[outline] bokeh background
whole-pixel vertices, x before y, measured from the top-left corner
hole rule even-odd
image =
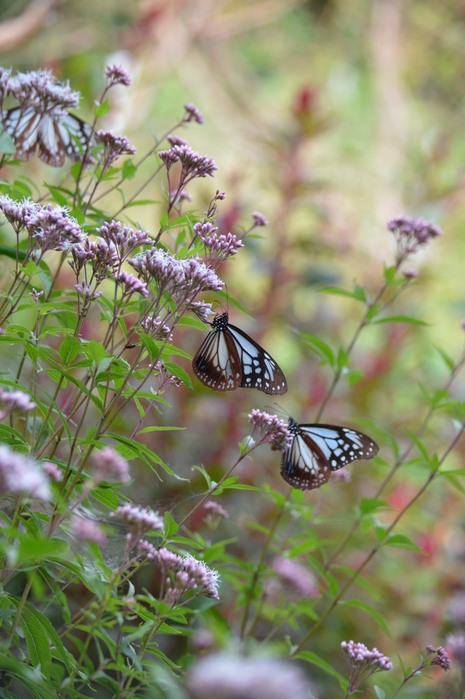
[[[457,358],[463,345],[465,235],[464,160],[465,9],[461,0],[349,0],[170,0],[131,2],[126,0],[0,1],[0,61],[3,66],[21,70],[48,68],[83,94],[81,116],[88,119],[102,89],[105,63],[120,62],[130,72],[133,86],[114,91],[104,127],[126,134],[141,154],[182,116],[184,103],[193,101],[204,114],[205,124],[181,133],[193,148],[214,158],[219,169],[215,181],[205,180],[191,188],[194,209],[201,213],[217,187],[227,193],[220,209],[219,226],[237,233],[250,225],[252,211],[261,211],[270,222],[223,271],[231,298],[239,300],[250,316],[230,306],[231,318],[264,345],[284,368],[291,391],[277,403],[302,423],[313,420],[331,376],[299,338],[296,329],[314,334],[335,347],[346,346],[363,312],[362,306],[348,299],[318,293],[327,284],[350,288],[355,280],[372,292],[381,284],[383,265],[393,264],[394,244],[384,222],[401,213],[425,217],[441,225],[446,234],[410,262],[420,276],[395,310],[424,319],[430,326],[384,325],[364,331],[350,366],[363,370],[364,378],[353,386],[340,385],[327,409],[326,420],[354,425],[357,418],[370,419],[403,444],[405,427],[416,430],[427,410],[419,384],[439,388],[448,375],[435,344]],[[397,650],[408,666],[416,661],[417,648],[443,643],[446,633],[465,624],[465,520],[463,495],[440,480],[399,526],[425,551],[423,556],[399,549],[384,550],[370,566],[366,575],[379,594],[378,607],[387,620],[394,640],[388,640],[373,620],[356,610],[338,610],[315,637],[312,649],[345,673],[346,661],[338,646],[349,638],[379,647],[394,658]],[[150,436],[152,446],[183,480],[159,478],[140,465],[134,487],[133,498],[157,508],[169,507],[175,517],[186,512],[202,482],[191,466],[201,464],[218,478],[237,456],[237,443],[248,434],[247,414],[251,408],[269,406],[272,400],[259,393],[214,394],[194,380],[194,392],[184,387],[165,396],[174,407],[153,417],[153,424],[187,426],[187,431]],[[366,462],[352,466],[352,483],[338,483],[304,497],[312,505],[319,498],[315,527],[321,537],[338,542],[352,520],[361,497],[370,497],[387,471],[384,466]],[[244,525],[247,519],[269,525],[275,505],[254,493],[233,491],[220,500],[232,515],[213,536],[235,538],[230,552],[254,563],[264,538]],[[288,490],[279,475],[279,456],[264,448],[238,471],[242,482]],[[387,522],[423,482],[425,473],[411,466],[396,474],[386,498],[394,510],[379,517]],[[437,417],[425,438],[429,448],[440,451],[455,429],[446,413]],[[374,540],[372,533],[361,529],[340,560],[355,567]],[[154,205],[130,209],[131,221],[156,232],[162,209]],[[27,174],[58,184],[61,174],[34,159],[24,167]],[[204,336],[191,328],[177,334],[173,342],[193,354]],[[435,673],[431,684],[411,689],[411,696],[435,695]],[[462,467],[465,444],[450,456],[447,467]],[[143,193],[147,199],[162,200],[159,180]],[[321,687],[333,687],[317,669],[311,672]],[[390,446],[381,442],[381,458],[392,464]],[[453,388],[455,398],[464,395],[465,383],[458,379]],[[234,617],[233,595],[222,613]],[[107,210],[120,208],[117,194]],[[266,625],[256,633],[266,635]]]

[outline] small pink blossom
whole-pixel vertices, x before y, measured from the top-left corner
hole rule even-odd
[[[275,573],[284,581],[294,588],[298,592],[300,596],[311,598],[319,595],[319,591],[316,585],[316,580],[313,574],[302,565],[296,561],[282,556],[276,556],[272,563],[272,567]]]
[[[107,480],[109,476],[115,478],[118,482],[127,483],[131,480],[129,473],[129,463],[114,449],[108,446],[98,451],[94,452],[93,460],[97,470],[95,480]]]
[[[63,478],[63,474],[60,468],[55,464],[51,462],[46,462],[42,464],[42,469],[45,474],[52,480],[56,482],[61,482]]]
[[[105,73],[108,79],[108,88],[118,84],[125,86],[129,86],[131,84],[131,80],[129,75],[123,68],[120,64],[114,64],[108,65],[106,67]]]
[[[75,515],[71,518],[71,533],[76,539],[92,541],[93,542],[100,546],[106,542],[107,538],[106,534],[102,530],[94,521]]]

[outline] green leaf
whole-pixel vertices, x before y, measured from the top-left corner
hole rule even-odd
[[[377,699],[385,699],[386,695],[385,691],[378,686],[379,685],[374,685],[373,689],[377,697]]]
[[[355,284],[354,287],[354,292],[350,292],[333,286],[327,287],[320,289],[320,293],[324,293],[334,295],[339,295],[351,298],[358,301],[365,303],[367,301],[365,292],[361,287]]]
[[[188,326],[196,328],[202,330],[208,330],[208,328],[204,323],[199,320],[198,320],[191,318],[185,317],[181,317],[177,324],[177,325],[182,326]]]
[[[60,558],[69,550],[68,544],[64,541],[56,538],[52,539],[43,539],[31,538],[23,540],[19,546],[17,554],[18,556],[18,563],[22,563],[26,561],[30,561],[37,562],[43,559]]]
[[[72,362],[79,354],[81,350],[81,344],[78,339],[70,335],[68,335],[62,342],[59,349],[59,353],[63,363],[66,366]]]
[[[351,369],[342,372],[342,376],[347,382],[350,388],[352,386],[364,377],[364,375],[362,371],[358,369]]]
[[[381,626],[388,637],[392,639],[392,636],[390,630],[381,614],[370,605],[367,603],[357,600],[350,600],[346,601],[340,601],[339,604],[363,610],[368,614]]]
[[[453,359],[442,349],[436,345],[433,345],[434,347],[441,356],[449,369],[452,371],[455,367],[455,363]]]
[[[31,661],[34,667],[40,665],[41,670],[45,677],[49,678],[51,670],[52,658],[47,635],[44,630],[42,625],[35,614],[31,611],[30,607],[25,606],[22,611],[20,624],[23,631]]]
[[[301,659],[319,668],[331,676],[337,679],[343,691],[346,691],[348,686],[348,682],[346,678],[339,673],[327,662],[311,651],[302,651],[295,656],[296,659]]]
[[[67,652],[58,634],[49,619],[42,613],[34,608],[28,601],[25,606],[25,611],[34,616],[37,621],[41,626],[47,635],[53,647],[52,654],[63,662],[69,672],[74,665],[74,660],[71,654]]]
[[[371,513],[382,507],[390,507],[387,503],[381,500],[373,498],[363,498],[360,505],[360,511],[362,515],[366,515]]]
[[[400,323],[407,323],[417,325],[425,326],[429,326],[429,323],[408,316],[402,315],[395,315],[397,316],[392,316],[381,318],[377,320],[373,320],[371,324],[395,323],[399,322]]]
[[[187,429],[185,427],[165,426],[149,426],[138,431],[137,434],[138,435],[146,433],[161,431],[179,431]]]
[[[108,113],[109,109],[109,105],[107,101],[102,102],[104,103],[98,105],[95,109],[95,117],[98,119],[104,116]]]
[[[334,366],[335,358],[332,349],[325,342],[314,336],[306,332],[298,331],[298,334],[304,341],[323,361],[323,363],[328,363],[332,367]]]
[[[337,367],[340,371],[341,370],[348,365],[349,359],[349,357],[346,351],[345,351],[341,346],[338,351],[337,360]]]
[[[134,164],[132,159],[128,159],[123,163],[122,172],[122,178],[126,180],[130,180],[135,176],[137,172],[137,168]],[[133,202],[134,205],[137,202]]]
[[[0,150],[3,154],[8,155],[14,155],[16,151],[16,147],[14,142],[11,136],[4,130],[0,135]]]
[[[396,272],[396,268],[395,266],[387,267],[385,265],[384,270],[384,278],[387,284],[390,285],[392,284],[395,278]]]
[[[164,229],[167,226],[168,222],[168,215],[166,211],[165,211],[162,216],[159,223],[160,224],[160,228]]]
[[[165,526],[164,533],[166,538],[168,538],[172,535],[176,534],[179,528],[177,524],[168,511],[165,511]]]
[[[193,389],[192,381],[188,373],[183,369],[177,365],[173,363],[169,362],[164,362],[166,369],[174,376],[179,377],[188,388]]]
[[[392,546],[396,547],[403,548],[414,551],[421,554],[424,554],[424,551],[413,542],[410,538],[405,535],[401,534],[391,534],[384,540],[383,545],[388,546]]]
[[[426,464],[430,464],[430,458],[427,450],[421,441],[416,435],[406,428],[404,428],[405,431],[413,442],[414,442],[423,458]]]
[[[53,186],[46,183],[44,183],[52,195],[53,199],[61,206],[65,206],[67,203],[67,199],[64,195],[59,187]]]

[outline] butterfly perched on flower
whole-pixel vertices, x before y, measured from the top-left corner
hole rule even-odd
[[[25,108],[18,106],[3,113],[3,125],[5,130],[13,139],[16,149],[15,157],[20,160],[26,161],[31,159],[37,152],[40,159],[47,164],[56,167],[62,167],[67,156],[75,160],[81,160],[86,147],[95,145],[91,125],[76,116],[69,113],[59,116],[42,113],[32,106]],[[76,136],[81,148],[76,141]]]
[[[357,460],[365,460],[373,458],[379,451],[378,445],[366,435],[350,428],[324,424],[299,424],[290,416],[288,429],[294,436],[291,446],[284,452],[281,463],[281,475],[292,487],[302,490],[309,490],[318,488],[328,481],[332,472],[340,469]]]
[[[193,370],[198,379],[211,389],[218,391],[232,391],[239,387],[248,388],[255,388],[268,394],[283,394],[287,392],[287,382],[281,369],[267,352],[243,331],[229,323],[228,312],[216,314],[211,324],[212,329],[200,347],[193,360]]]

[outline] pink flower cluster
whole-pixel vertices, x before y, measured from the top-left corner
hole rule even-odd
[[[210,501],[205,503],[203,507],[208,513],[214,517],[225,518],[229,518],[229,514],[220,504],[215,501]]]
[[[139,247],[154,244],[147,231],[139,230],[135,231],[127,225],[123,225],[118,221],[113,220],[110,222],[106,222],[99,228],[97,228],[97,232],[101,237],[107,243],[108,247],[117,251],[118,258],[121,263],[132,253]]]
[[[127,503],[118,507],[116,513],[120,515],[125,523],[129,530],[128,538],[130,546],[134,545],[139,542],[143,535],[149,531],[159,531],[164,529],[164,521],[158,514],[149,508],[145,508]]]
[[[0,413],[0,421],[15,411],[29,411],[35,408],[36,404],[32,401],[30,399],[29,395],[24,392],[18,390],[9,392],[2,389],[0,389],[0,402],[1,406]]]
[[[310,682],[302,668],[280,659],[263,657],[248,657],[230,655],[223,653],[210,653],[200,658],[189,671],[187,683],[191,696],[197,699],[308,699],[312,696]]]
[[[285,423],[276,416],[271,416],[267,413],[254,408],[248,417],[250,422],[254,428],[253,434],[258,433],[255,437],[255,443],[258,445],[270,442],[272,450],[285,452],[292,445],[293,436],[286,427]]]
[[[163,323],[160,316],[157,317],[153,316],[149,316],[141,321],[140,324],[141,330],[146,334],[157,340],[172,342],[172,336],[171,329]]]
[[[319,591],[316,585],[316,580],[314,575],[302,565],[296,561],[282,556],[276,556],[272,563],[273,570],[278,576],[298,593],[302,597],[312,598],[319,595]]]
[[[32,212],[30,209],[25,215],[25,225],[30,237],[30,241],[34,247],[40,251],[40,258],[47,250],[52,250],[63,251],[67,249],[73,244],[83,242],[84,236],[77,221],[69,215],[68,210],[64,207],[58,207],[52,208],[51,203],[43,207],[37,204]]]
[[[403,215],[395,218],[387,222],[387,229],[393,233],[395,237],[397,246],[397,257],[398,261],[404,260],[409,254],[414,253],[421,247],[429,243],[432,239],[443,235],[441,228],[433,223],[420,218],[414,218]]]
[[[194,239],[199,238],[204,244],[205,250],[206,262],[213,266],[220,264],[229,257],[234,256],[244,244],[231,233],[218,235],[218,228],[213,226],[210,222],[206,221],[202,223],[198,222],[193,226],[194,235]]]
[[[94,452],[93,459],[96,468],[96,472],[94,480],[98,481],[105,480],[109,478],[115,478],[118,482],[127,483],[131,480],[129,473],[129,464],[116,450],[111,447],[105,447],[99,451]]]
[[[108,79],[108,88],[118,84],[124,86],[128,86],[132,83],[129,75],[123,68],[120,64],[113,64],[106,66],[105,74]]]
[[[122,289],[122,299],[127,300],[135,293],[138,293],[147,299],[149,292],[148,287],[146,282],[144,282],[133,275],[123,270],[114,277],[116,284]]]
[[[441,667],[445,671],[451,670],[451,662],[448,654],[445,649],[441,646],[435,648],[431,645],[427,645],[426,649],[429,656],[430,655],[435,654],[435,656],[430,663],[430,665],[436,665]]]
[[[37,463],[19,453],[12,451],[5,445],[0,445],[0,494],[4,495],[21,496],[28,497],[44,501],[48,501],[51,496],[49,481],[40,467]]]
[[[198,109],[193,103],[184,104],[185,114],[183,121],[184,123],[188,123],[194,121],[201,125],[205,122],[202,113]]]
[[[194,296],[201,291],[212,290],[221,290],[224,284],[212,269],[208,268],[198,257],[191,257],[178,260],[167,252],[156,248],[138,254],[127,262],[134,268],[147,284],[154,280],[159,292],[167,292],[174,296],[178,292],[186,298]]]
[[[99,545],[105,544],[107,538],[106,534],[102,530],[94,521],[76,515],[71,518],[71,534],[77,539],[91,541]]]
[[[211,569],[202,561],[200,561],[190,555],[182,556],[172,552],[165,548],[161,548],[153,553],[151,557],[159,564],[162,569],[162,573],[165,577],[165,599],[173,602],[178,600],[183,594],[189,590],[202,590],[203,594],[214,599],[219,599],[218,592],[219,575],[217,571]]]
[[[117,136],[112,130],[100,130],[96,132],[97,142],[103,144],[103,158],[102,171],[105,170],[122,155],[134,155],[136,152],[136,148],[130,145],[129,139],[125,136]]]
[[[3,101],[7,96],[12,96],[17,99],[22,110],[32,107],[38,113],[42,115],[46,114],[52,117],[64,116],[69,109],[78,107],[80,96],[78,92],[72,91],[68,83],[64,84],[56,79],[50,70],[39,70],[26,73],[19,72],[12,78],[11,71],[7,71],[2,68],[0,72],[0,89]]]

